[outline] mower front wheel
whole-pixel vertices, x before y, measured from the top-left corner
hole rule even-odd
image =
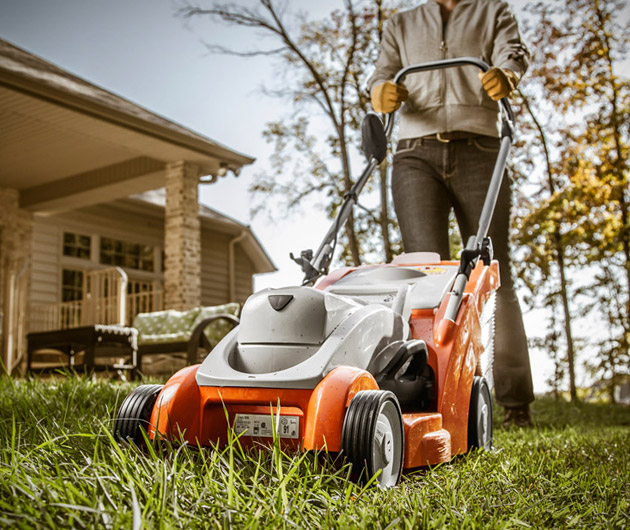
[[[149,423],[152,412],[159,393],[164,386],[155,384],[153,385],[140,385],[125,398],[119,410],[115,421],[114,430],[114,437],[117,442],[130,442],[139,447],[144,446],[144,437],[141,430],[148,431]]]
[[[469,449],[476,448],[487,450],[492,449],[493,429],[493,413],[492,400],[488,384],[484,377],[475,376],[472,384],[468,426],[468,443]]]
[[[396,485],[400,479],[402,472],[404,452],[404,432],[401,409],[396,396],[390,391],[375,390],[359,391],[351,401],[345,417],[342,433],[342,450],[352,465],[355,472],[366,471],[362,478],[365,482],[379,472],[376,478],[377,485],[381,487],[391,487]]]

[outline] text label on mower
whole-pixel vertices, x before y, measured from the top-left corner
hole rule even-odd
[[[275,425],[277,435],[281,438],[299,439],[299,416],[280,416],[280,417],[268,415],[248,414],[236,414],[234,428],[237,435],[242,434],[245,436],[259,437],[273,437],[273,426]]]

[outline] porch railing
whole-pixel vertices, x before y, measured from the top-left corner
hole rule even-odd
[[[58,329],[65,329],[85,325],[82,319],[84,301],[77,301],[65,302],[57,304],[46,304],[32,305],[29,320],[29,332],[47,331]]]
[[[99,324],[117,324],[130,326],[138,313],[162,310],[163,302],[161,285],[157,282],[129,280],[123,270],[117,267],[108,269],[84,272],[83,281],[82,300],[52,304],[31,304],[29,332],[45,331]]]
[[[137,314],[142,313],[158,311],[163,310],[163,293],[161,288],[153,290],[139,292],[137,293],[127,294],[126,300],[127,314],[127,321],[126,325],[131,326]]]

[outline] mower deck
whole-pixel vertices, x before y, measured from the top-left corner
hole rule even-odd
[[[307,450],[326,449],[331,452],[341,451],[343,423],[349,404],[358,391],[380,389],[374,375],[363,369],[346,366],[335,367],[312,389],[288,388],[270,388],[199,385],[197,375],[200,365],[182,369],[168,381],[159,396],[151,414],[149,435],[176,439],[181,436],[187,443],[205,445],[216,442],[221,447],[229,441],[231,427],[245,447],[258,443],[269,444],[275,431],[283,446]],[[411,308],[410,327],[412,338],[425,341],[428,352],[428,364],[435,376],[434,387],[429,405],[423,411],[404,406],[402,415],[405,442],[403,467],[407,469],[449,461],[455,455],[468,451],[468,417],[473,377],[481,374],[478,359],[483,350],[479,325],[479,315],[485,301],[498,286],[498,267],[495,261],[489,268],[479,264],[471,276],[453,334],[445,337],[437,336],[438,324],[443,316],[447,297],[436,307]],[[338,272],[323,280],[318,288],[333,290],[336,285],[348,286],[350,273],[375,271],[372,266]],[[405,265],[405,270],[449,270],[455,265],[452,261],[432,264]]]

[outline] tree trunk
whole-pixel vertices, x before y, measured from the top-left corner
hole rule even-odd
[[[554,230],[554,248],[556,256],[556,264],[558,265],[560,280],[560,294],[562,302],[564,317],[564,329],[567,346],[567,356],[569,368],[569,377],[571,401],[574,402],[578,401],[575,379],[575,353],[571,327],[571,317],[569,304],[568,285],[566,274],[566,266],[564,260],[564,250],[562,244],[559,225],[555,225]],[[549,192],[552,196],[556,191],[556,185],[554,180],[547,140],[543,128],[530,107],[529,102],[526,96],[522,94],[523,99],[525,106],[533,121],[538,131],[540,136],[545,158]]]
[[[560,235],[557,230],[554,235],[556,249],[557,263],[559,270],[561,289],[560,293],[562,302],[564,317],[564,328],[567,345],[567,356],[569,367],[570,397],[572,402],[578,401],[575,377],[575,357],[571,326],[571,320],[569,304],[567,284],[564,261],[564,254],[560,239]]]
[[[350,192],[353,184],[350,172],[350,165],[347,150],[347,145],[342,115],[342,122],[338,129],[338,135],[340,143],[340,148],[344,182],[344,189],[345,193]],[[359,246],[355,230],[354,216],[352,210],[346,223],[346,234],[348,238],[348,244],[353,263],[356,267],[361,264]]]

